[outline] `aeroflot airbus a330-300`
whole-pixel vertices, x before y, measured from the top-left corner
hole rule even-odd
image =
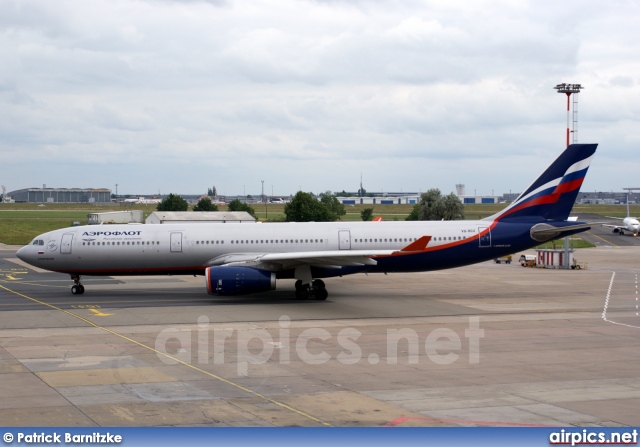
[[[514,201],[499,213],[481,220],[392,222],[364,222],[228,224],[185,224],[82,226],[53,231],[41,235],[17,252],[18,258],[34,266],[51,271],[70,274],[73,281],[72,294],[83,294],[81,275],[205,275],[208,292],[215,295],[239,295],[274,290],[277,279],[296,279],[296,298],[326,299],[328,294],[322,279],[358,273],[418,272],[452,268],[480,262],[533,247],[542,242],[588,230],[590,223],[567,220],[596,149],[597,144],[572,144]]]

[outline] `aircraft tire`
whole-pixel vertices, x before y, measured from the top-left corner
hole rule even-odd
[[[325,284],[323,280],[319,279],[317,279],[313,281],[313,287],[316,288],[325,288]]]
[[[73,285],[71,288],[71,293],[75,295],[81,293],[80,291],[80,287],[77,285]]]
[[[309,289],[305,287],[302,287],[296,290],[296,299],[303,300],[305,300],[309,298]]]
[[[328,296],[328,292],[327,292],[326,288],[322,287],[323,288],[317,288],[314,292],[314,298],[317,300],[326,300]]]

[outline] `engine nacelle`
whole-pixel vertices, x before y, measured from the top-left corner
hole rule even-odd
[[[225,296],[241,295],[275,290],[276,286],[276,273],[247,267],[234,267],[216,266],[207,268],[205,272],[208,293],[212,295]]]
[[[613,228],[612,232],[615,234],[621,233],[621,232],[620,228]]]

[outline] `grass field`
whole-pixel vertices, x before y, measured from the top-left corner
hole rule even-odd
[[[569,244],[570,248],[578,249],[579,248],[589,248],[594,247],[594,245],[580,238],[579,235],[569,237]],[[544,249],[562,249],[564,246],[564,239],[558,239],[538,246],[535,248]]]
[[[43,207],[36,204],[6,204],[0,203],[0,243],[12,245],[26,245],[36,236],[45,232],[72,226],[74,221],[84,226],[88,221],[87,214],[97,212],[118,211],[134,209],[142,211],[145,218],[156,209],[155,205],[136,205],[135,207],[115,205],[65,204],[47,204]],[[382,216],[384,220],[391,221],[395,220],[402,221],[411,211],[414,205],[381,205],[360,205],[346,206],[347,213],[342,219],[346,221],[360,221],[360,213],[363,209],[373,207],[373,216]],[[626,216],[626,207],[622,205],[576,205],[573,210],[574,215],[584,213],[621,217]],[[465,219],[479,219],[490,216],[504,208],[506,204],[466,204],[465,209]],[[264,205],[258,204],[253,206],[259,220],[276,222],[284,220],[284,204],[272,204]],[[635,216],[640,215],[640,205],[631,205],[630,210],[631,214]],[[220,211],[225,211],[227,207],[221,207]]]

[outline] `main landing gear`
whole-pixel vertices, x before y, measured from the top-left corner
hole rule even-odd
[[[74,282],[74,284],[71,288],[71,293],[75,295],[78,294],[83,294],[85,290],[83,285],[81,283],[80,279],[80,275],[73,274],[72,273],[71,278]]]
[[[303,284],[301,280],[297,280],[295,284],[296,292],[296,298],[302,300],[310,298],[317,300],[326,300],[328,296],[328,293],[325,287],[325,283],[321,279],[317,279],[308,284]]]

